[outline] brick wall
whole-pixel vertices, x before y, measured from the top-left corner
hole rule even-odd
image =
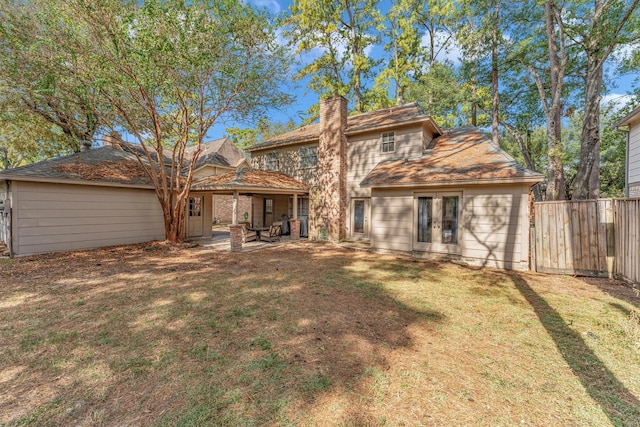
[[[213,212],[213,218],[218,218],[220,223],[232,223],[233,201],[233,196],[229,195],[214,195]],[[238,199],[238,221],[244,221],[244,214],[246,211],[251,219],[251,197],[241,196]]]
[[[334,97],[320,101],[320,118],[321,132],[318,150],[318,187],[310,192],[309,237],[320,237],[320,231],[326,226],[328,240],[337,241],[346,238],[347,186],[347,142],[345,132],[347,121],[347,101],[342,97]]]
[[[630,184],[629,189],[629,198],[640,198],[640,183],[635,183],[637,184]]]

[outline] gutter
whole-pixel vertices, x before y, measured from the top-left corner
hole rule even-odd
[[[527,183],[534,185],[544,180],[544,176],[536,176],[532,177],[510,178],[475,179],[469,180],[444,181],[420,182],[389,184],[361,184],[361,187],[366,188],[378,188],[382,189],[389,188],[403,188],[426,187],[441,187],[445,186],[476,185],[500,183],[522,184]]]
[[[0,174],[0,179],[30,182],[51,183],[58,184],[81,185],[85,185],[105,187],[133,188],[146,189],[154,189],[154,186],[146,184],[128,184],[104,181],[78,180],[61,179],[31,176],[23,176],[8,174]]]

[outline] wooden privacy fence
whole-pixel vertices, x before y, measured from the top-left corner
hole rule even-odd
[[[534,227],[531,234],[531,268],[538,272],[605,277],[618,277],[640,283],[640,199],[600,199],[598,200],[547,202],[534,202]]]
[[[614,271],[615,275],[619,276],[635,283],[640,283],[640,199],[626,199],[624,200],[613,200],[613,208],[615,215],[615,267]]]

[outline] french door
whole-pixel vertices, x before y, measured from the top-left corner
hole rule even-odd
[[[370,205],[370,199],[352,199],[351,202],[352,207],[351,224],[351,237],[357,239],[369,239],[369,227]]]
[[[188,213],[188,228],[187,233],[188,237],[196,237],[203,236],[204,232],[203,219],[204,221],[203,212],[204,200],[204,196],[193,196],[189,198]]]
[[[416,193],[414,197],[414,250],[444,253],[460,253],[460,225],[462,192],[436,192],[434,193]]]

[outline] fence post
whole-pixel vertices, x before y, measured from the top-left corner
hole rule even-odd
[[[537,273],[536,260],[536,234],[535,223],[530,224],[529,233],[530,255],[530,270]]]
[[[608,200],[604,202],[605,210],[606,232],[607,258],[607,271],[609,279],[613,279],[615,264],[615,249],[616,243],[615,234],[614,211],[614,200]]]

